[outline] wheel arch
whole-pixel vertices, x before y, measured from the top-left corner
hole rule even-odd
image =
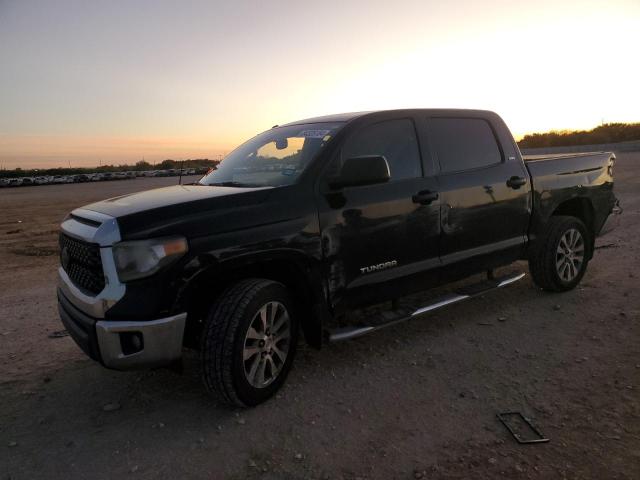
[[[574,197],[559,204],[552,213],[551,216],[571,216],[580,219],[584,224],[589,234],[589,243],[588,258],[591,259],[593,255],[595,236],[595,211],[591,199],[584,197]]]
[[[304,337],[307,343],[313,347],[320,348],[322,341],[323,316],[327,309],[326,297],[318,262],[295,252],[270,252],[264,255],[242,256],[220,262],[215,262],[204,267],[190,277],[178,294],[175,310],[188,311],[185,335],[185,345],[192,347],[197,347],[204,318],[213,301],[229,286],[246,278],[260,278],[276,281],[286,286],[291,293]]]

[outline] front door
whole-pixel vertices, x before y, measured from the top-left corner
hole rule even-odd
[[[364,125],[349,136],[325,173],[325,178],[336,175],[343,161],[348,158],[367,155],[383,155],[388,162],[391,178],[389,183],[343,188],[334,192],[323,182],[319,203],[319,213],[328,288],[332,303],[336,311],[395,298],[420,288],[430,282],[435,283],[438,268],[439,208],[438,200],[425,200],[424,195],[415,197],[419,192],[436,191],[434,178],[423,178],[421,158],[413,118],[394,118]]]

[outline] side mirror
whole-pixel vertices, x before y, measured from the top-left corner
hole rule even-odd
[[[390,178],[390,172],[388,164],[384,156],[360,156],[347,159],[342,166],[339,176],[329,180],[329,187],[336,189],[351,186],[359,186],[370,185],[388,182]]]

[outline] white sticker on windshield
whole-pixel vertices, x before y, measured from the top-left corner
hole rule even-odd
[[[296,135],[297,137],[314,138],[323,138],[331,132],[331,130],[325,129],[317,129],[315,130],[305,130]]]

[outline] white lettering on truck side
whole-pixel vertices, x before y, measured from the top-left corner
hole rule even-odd
[[[385,262],[375,265],[368,266],[364,267],[361,267],[360,270],[362,274],[369,273],[386,269],[391,268],[397,266],[397,260],[392,260],[390,261]]]

